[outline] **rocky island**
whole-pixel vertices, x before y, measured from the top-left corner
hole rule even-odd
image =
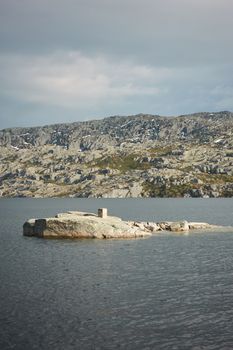
[[[214,230],[220,228],[219,226],[213,225],[206,223],[181,221],[179,222],[149,222],[123,221],[121,218],[107,215],[107,208],[102,208],[98,210],[98,214],[74,211],[69,211],[65,213],[61,213],[51,218],[35,219],[31,219],[25,222],[23,226],[23,232],[24,236],[32,236],[44,238],[87,238],[110,239],[135,238],[151,236],[154,233],[161,231],[179,232],[187,233],[191,230]]]

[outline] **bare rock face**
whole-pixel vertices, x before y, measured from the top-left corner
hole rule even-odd
[[[97,238],[101,239],[112,238],[133,238],[149,236],[151,235],[149,232],[140,230],[138,227],[134,227],[118,218],[114,217],[101,218],[94,215],[93,214],[89,215],[86,213],[66,213],[68,214],[57,215],[58,217],[39,219],[32,219],[26,222],[23,227],[23,232],[25,236],[32,236],[48,238]]]

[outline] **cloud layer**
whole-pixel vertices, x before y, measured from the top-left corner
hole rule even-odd
[[[155,96],[161,92],[157,85],[165,78],[171,74],[170,70],[161,68],[157,70],[152,67],[133,64],[127,61],[118,62],[110,61],[103,57],[98,56],[94,57],[87,57],[78,52],[70,52],[39,56],[30,56],[14,55],[0,57],[0,62],[2,69],[2,80],[4,84],[2,89],[2,93],[10,97],[28,102],[43,103],[56,106],[65,107],[77,107],[81,104],[86,104],[92,102],[97,103],[107,99],[118,100],[131,96],[144,95],[150,95]]]
[[[0,101],[2,108],[0,128],[15,125],[29,125],[94,118],[114,114],[128,114],[142,112],[169,115],[205,110],[233,109],[233,83],[231,78],[233,71],[233,54],[231,20],[233,5],[232,0],[162,0],[97,0],[52,0],[48,1],[24,0],[2,0],[0,6]]]

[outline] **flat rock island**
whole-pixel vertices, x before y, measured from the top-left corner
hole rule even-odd
[[[98,213],[99,214],[75,211],[69,211],[65,213],[58,213],[55,217],[47,218],[30,219],[23,224],[23,236],[32,236],[44,238],[87,238],[110,239],[114,239],[147,237],[157,232],[162,231],[180,232],[187,233],[191,230],[212,230],[220,228],[220,226],[212,225],[207,223],[182,221],[174,222],[165,221],[163,222],[151,222],[123,221],[121,218],[113,216],[108,216],[107,212],[107,208],[102,208],[98,209]]]

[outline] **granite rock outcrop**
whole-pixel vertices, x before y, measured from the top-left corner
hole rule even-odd
[[[141,114],[134,116],[122,117],[118,116],[97,120],[76,123],[51,125],[42,127],[20,128],[5,129],[0,131],[0,196],[5,197],[94,197],[98,198],[131,197],[233,197],[233,113],[224,111],[216,113],[204,113],[175,117],[165,117]]]

